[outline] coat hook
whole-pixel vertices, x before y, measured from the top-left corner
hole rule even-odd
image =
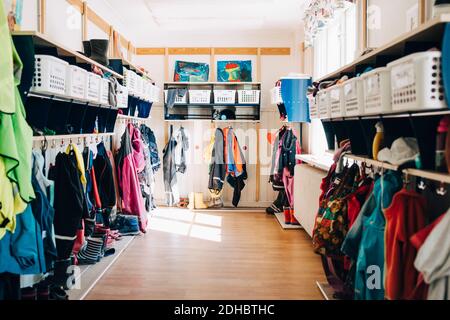
[[[422,178],[418,186],[418,189],[422,190],[422,191],[426,189],[427,185],[425,183],[423,179]]]
[[[447,189],[446,191],[445,186],[443,182],[441,182],[440,187],[441,188],[437,189],[436,193],[441,196],[445,196],[447,193]]]

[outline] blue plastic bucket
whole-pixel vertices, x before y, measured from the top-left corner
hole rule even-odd
[[[281,93],[288,117],[288,121],[291,122],[310,123],[311,121],[309,111],[309,102],[307,96],[307,89],[312,85],[312,80],[310,76],[305,75],[296,76],[288,77],[281,78]]]

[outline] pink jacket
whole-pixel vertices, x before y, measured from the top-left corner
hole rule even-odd
[[[147,214],[145,208],[138,177],[138,167],[141,166],[141,162],[144,158],[142,145],[139,143],[140,135],[139,130],[134,127],[133,125],[129,124],[126,129],[122,137],[121,146],[118,152],[116,164],[117,164],[118,180],[119,188],[122,201],[121,205],[124,213],[137,216],[139,219],[141,232],[146,232],[147,224]]]

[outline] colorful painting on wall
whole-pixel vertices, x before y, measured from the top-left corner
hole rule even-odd
[[[218,82],[252,82],[252,63],[249,59],[248,61],[218,61],[217,68]]]
[[[175,65],[174,80],[176,82],[207,82],[209,78],[209,65],[205,63],[201,63],[180,61],[176,61]]]

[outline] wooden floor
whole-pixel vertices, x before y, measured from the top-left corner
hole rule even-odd
[[[202,300],[219,299],[223,300],[240,299],[275,299],[300,300],[323,299],[316,285],[316,281],[325,281],[319,257],[312,252],[311,240],[305,232],[296,230],[283,231],[275,217],[260,213],[209,213],[192,213],[186,210],[172,209],[160,209],[150,222],[151,229],[145,236],[137,237],[134,241],[85,298],[90,300],[107,299],[136,299],[140,300],[155,299],[185,299]]]

